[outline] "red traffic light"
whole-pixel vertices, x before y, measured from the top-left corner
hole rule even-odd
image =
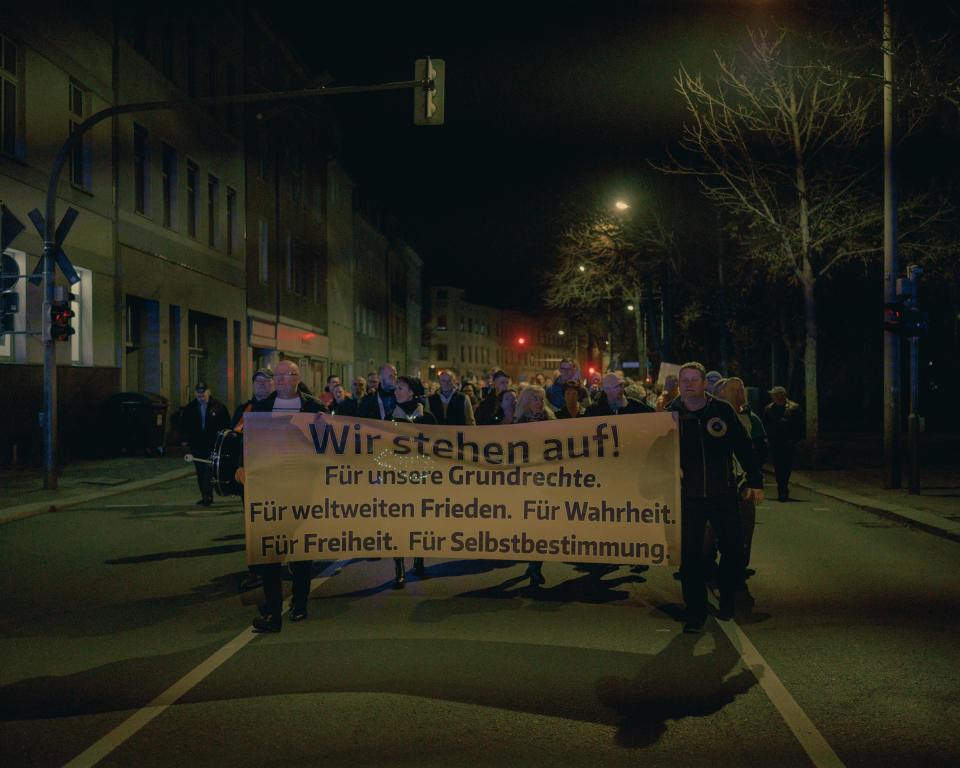
[[[66,341],[75,331],[71,324],[71,320],[76,314],[71,310],[69,301],[53,301],[50,306],[50,338],[54,341]]]
[[[526,343],[526,338],[521,336],[517,339],[517,343],[522,346]]]

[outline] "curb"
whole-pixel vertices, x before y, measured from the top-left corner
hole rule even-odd
[[[98,499],[122,494],[190,476],[194,470],[186,469],[173,471],[148,479],[136,481],[107,489],[58,498],[51,500],[36,502],[0,509],[0,525],[19,520],[52,512]]]
[[[875,499],[854,494],[829,486],[820,485],[810,480],[791,477],[791,483],[828,497],[835,499],[880,516],[909,526],[916,529],[960,543],[960,524],[945,519],[934,513],[901,506],[879,506]]]

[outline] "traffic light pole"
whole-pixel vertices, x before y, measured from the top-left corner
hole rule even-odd
[[[884,301],[888,303],[895,301],[898,266],[897,241],[897,212],[894,167],[894,154],[893,47],[891,13],[888,0],[883,1],[883,124],[884,146],[884,216],[883,261]],[[895,489],[901,488],[901,461],[900,434],[901,404],[900,339],[894,334],[884,332],[883,337],[883,453],[884,459],[883,482],[884,488]]]
[[[48,181],[45,205],[45,227],[43,257],[44,311],[55,301],[55,263],[60,245],[56,240],[56,195],[62,169],[73,148],[86,132],[101,121],[118,115],[229,104],[253,104],[337,95],[417,88],[433,92],[437,84],[429,76],[422,79],[360,86],[324,87],[294,91],[268,92],[255,94],[135,103],[110,107],[92,115],[77,126],[58,151]],[[44,489],[57,489],[57,403],[56,341],[52,338],[44,338],[44,411],[40,414],[44,439]],[[49,319],[45,316],[42,322],[47,323]]]

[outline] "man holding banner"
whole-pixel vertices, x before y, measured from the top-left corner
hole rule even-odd
[[[298,366],[290,361],[282,361],[276,367],[275,375],[276,389],[270,396],[256,402],[251,408],[251,413],[284,412],[327,413],[327,408],[319,400],[298,391],[301,378]],[[255,632],[280,632],[282,625],[282,566],[278,561],[257,566],[262,577],[265,602],[263,615],[254,619],[253,626]],[[291,563],[293,574],[293,594],[290,615],[291,621],[300,621],[307,617],[307,599],[309,594],[312,560],[296,560]],[[245,493],[245,505],[249,496]],[[248,447],[245,441],[245,456]]]
[[[724,620],[732,618],[735,606],[735,593],[743,581],[743,549],[736,481],[733,471],[733,455],[739,461],[747,476],[746,498],[756,504],[763,502],[762,477],[750,437],[730,404],[707,393],[706,369],[700,363],[692,362],[681,366],[679,374],[680,396],[666,406],[666,411],[679,414],[682,516],[680,575],[687,616],[684,631],[688,633],[702,633],[707,614],[707,563],[703,551],[704,531],[708,520],[717,534],[721,556],[718,572],[720,599],[718,618]]]

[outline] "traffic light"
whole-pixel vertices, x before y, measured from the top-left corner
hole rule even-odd
[[[427,58],[415,60],[415,68],[414,79],[418,81],[426,81],[426,87],[418,85],[414,87],[414,124],[419,125],[442,125],[444,121],[444,99],[445,61],[438,59]]]
[[[15,259],[7,255],[3,255],[0,261],[0,338],[9,333],[13,333],[15,325],[14,316],[19,310],[19,296],[15,289],[20,276],[19,267]]]
[[[527,343],[525,337],[521,336],[517,338],[517,343],[519,346],[523,346]]]
[[[884,304],[883,321],[883,326],[885,331],[893,333],[896,335],[901,335],[902,322],[904,310],[903,301],[897,301],[895,302],[888,302]]]
[[[889,302],[885,304],[884,313],[884,330],[905,338],[916,338],[927,334],[929,323],[929,313],[913,307],[905,307],[903,301],[899,302]]]
[[[65,341],[76,332],[72,326],[71,321],[75,314],[71,308],[71,300],[75,297],[68,295],[67,299],[57,299],[49,304],[49,339],[53,341]]]
[[[0,339],[6,334],[14,332],[15,325],[14,318],[19,309],[19,295],[13,291],[4,291],[0,296]]]

